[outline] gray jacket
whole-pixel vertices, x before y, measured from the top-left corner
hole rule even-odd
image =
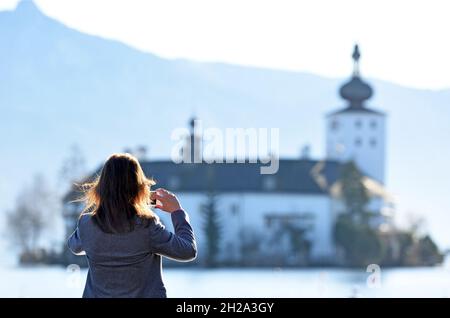
[[[88,274],[83,297],[156,297],[161,298],[166,297],[166,291],[162,278],[161,255],[180,261],[189,261],[195,259],[197,252],[193,229],[190,224],[188,215],[181,209],[171,214],[175,233],[171,233],[157,220],[151,221],[149,226],[145,227],[141,219],[137,218],[135,229],[131,232],[120,234],[111,234],[103,232],[95,223],[90,215],[84,215],[79,219],[77,228],[68,240],[68,246],[73,253],[79,255],[86,255],[89,266]]]

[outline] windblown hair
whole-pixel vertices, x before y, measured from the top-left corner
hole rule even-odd
[[[137,159],[133,156],[129,154],[113,154],[108,158],[103,167],[100,175],[92,182],[85,183],[80,187],[84,193],[81,201],[85,201],[85,207],[82,214],[90,214],[99,227],[106,233],[123,233],[133,231],[137,217],[145,221],[148,225],[150,220],[158,217],[151,211],[148,205],[150,198],[150,187],[156,183],[153,180],[146,177]]]

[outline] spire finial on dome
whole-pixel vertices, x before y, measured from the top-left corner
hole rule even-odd
[[[349,107],[353,109],[363,107],[363,103],[373,95],[373,91],[369,84],[368,84],[361,79],[359,75],[359,62],[360,56],[359,45],[355,44],[353,52],[352,57],[354,61],[354,66],[353,75],[351,79],[340,88],[340,96],[349,102]]]
[[[197,115],[196,117],[194,113],[189,120],[189,125],[191,133],[192,136],[194,133],[196,122],[198,120]]]
[[[359,76],[359,65],[360,53],[358,44],[355,44],[354,46],[354,50],[352,56],[352,57],[354,61],[354,66],[353,75],[355,76]]]

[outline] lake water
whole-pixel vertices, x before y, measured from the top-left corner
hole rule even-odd
[[[193,269],[164,269],[164,278],[169,297],[440,297],[450,297],[450,269],[448,265],[433,268],[381,269],[379,277],[364,270],[322,269],[219,269],[215,270]],[[37,267],[25,268],[3,267],[0,271],[0,297],[81,297],[87,271],[75,268],[51,267]]]

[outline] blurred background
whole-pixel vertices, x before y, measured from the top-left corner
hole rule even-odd
[[[180,266],[167,260],[165,276],[169,297],[450,297],[449,247],[450,171],[447,167],[450,156],[450,46],[445,40],[450,23],[446,15],[450,7],[446,1],[276,1],[0,0],[0,247],[0,297],[81,297],[87,270],[84,258],[70,255],[64,242],[73,230],[82,205],[72,201],[80,195],[74,185],[95,175],[111,152],[129,152],[138,157],[147,175],[179,195],[184,208],[189,212],[199,241],[199,258],[193,263]],[[179,150],[195,157],[192,141],[202,143],[204,138],[193,129],[197,119],[206,128],[279,129],[279,144],[265,154],[279,158],[279,171],[271,175],[260,174],[261,163],[173,163],[171,156],[175,144],[171,138],[175,129],[186,128],[185,142]],[[160,213],[162,221],[170,228],[170,219]],[[243,156],[254,157],[261,154],[250,151]]]

